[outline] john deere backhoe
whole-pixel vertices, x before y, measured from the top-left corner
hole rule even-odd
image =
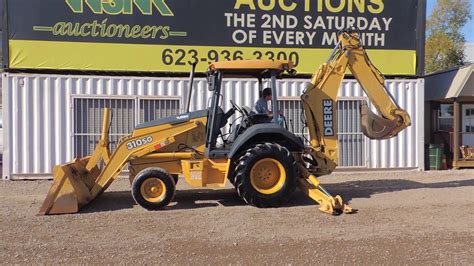
[[[173,198],[178,175],[182,175],[189,185],[197,187],[224,187],[227,179],[233,184],[239,196],[248,204],[259,207],[277,207],[286,202],[297,188],[319,203],[321,211],[333,214],[354,212],[339,196],[333,196],[321,186],[318,177],[332,172],[337,165],[338,153],[336,105],[338,91],[348,68],[361,85],[373,105],[380,115],[373,113],[365,103],[361,108],[362,128],[365,135],[372,139],[383,139],[393,137],[399,132],[410,125],[410,118],[406,111],[398,107],[385,88],[383,76],[371,63],[355,32],[345,31],[340,34],[338,43],[328,59],[313,76],[301,97],[310,138],[308,147],[301,139],[279,124],[278,115],[256,114],[245,107],[237,105],[231,101],[233,107],[226,111],[221,109],[222,79],[227,76],[259,79],[259,88],[262,92],[262,79],[270,80],[272,92],[272,114],[278,114],[276,79],[294,72],[292,61],[251,60],[218,62],[210,65],[208,76],[209,88],[213,93],[209,109],[191,112],[138,125],[130,135],[121,140],[112,154],[108,150],[108,129],[111,113],[107,108],[104,113],[102,136],[92,156],[77,159],[64,165],[55,166],[53,170],[54,182],[40,210],[40,214],[57,214],[77,212],[106,190],[128,164],[133,198],[141,206],[152,211],[165,207]],[[226,138],[221,132],[235,113],[239,113],[243,117]]]

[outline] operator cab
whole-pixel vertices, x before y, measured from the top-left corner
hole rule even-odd
[[[290,61],[276,60],[240,60],[238,61],[224,61],[211,64],[207,73],[207,78],[209,90],[213,92],[210,108],[208,114],[208,119],[206,131],[206,153],[209,158],[220,158],[227,157],[232,148],[233,144],[246,130],[255,125],[264,123],[268,123],[268,127],[281,127],[278,123],[278,115],[270,117],[266,114],[258,114],[254,112],[247,106],[238,106],[234,101],[228,100],[233,107],[225,112],[222,108],[223,103],[222,88],[222,84],[223,78],[255,78],[259,81],[258,84],[259,95],[262,96],[263,84],[263,80],[269,80],[273,96],[271,104],[273,114],[279,114],[277,94],[276,79],[285,73],[293,75],[297,72],[293,68],[293,63]],[[229,123],[229,119],[235,114],[239,117],[233,121],[234,125],[230,126],[228,134],[222,134],[222,129]],[[217,148],[219,136],[221,137],[222,144]]]

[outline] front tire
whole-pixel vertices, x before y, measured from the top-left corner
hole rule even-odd
[[[171,175],[175,183],[176,186],[178,184],[179,176],[180,175],[174,174]]]
[[[297,185],[298,171],[296,162],[291,153],[287,148],[275,143],[267,143],[263,144],[258,144],[253,147],[248,149],[238,160],[234,175],[234,185],[239,195],[247,204],[262,208],[269,207],[277,207],[287,202],[295,190]]]
[[[132,196],[136,203],[148,210],[158,210],[168,205],[174,197],[175,191],[175,182],[172,176],[165,170],[161,168],[146,168],[137,174],[132,183]]]

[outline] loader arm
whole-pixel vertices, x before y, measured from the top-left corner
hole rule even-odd
[[[365,102],[361,105],[361,121],[363,134],[372,139],[387,139],[395,136],[402,130],[411,124],[410,117],[407,112],[399,107],[384,86],[384,78],[380,71],[371,63],[365,50],[360,43],[359,34],[351,32],[344,32],[339,35],[339,41],[326,63],[322,65],[318,71],[314,73],[310,83],[301,96],[310,137],[310,148],[308,152],[311,156],[313,168],[311,172],[317,176],[330,174],[337,165],[338,155],[337,120],[337,96],[343,79],[348,68],[364,90],[370,101],[380,115],[371,111]]]
[[[110,123],[110,109],[106,108],[104,114],[102,133],[101,138],[93,154],[83,158],[78,158],[68,163],[61,165],[56,165],[53,169],[53,183],[37,215],[73,213],[78,212],[82,207],[86,205],[106,190],[122,171],[128,162],[133,159],[140,158],[152,153],[156,156],[161,156],[166,159],[172,158],[177,155],[172,152],[160,152],[163,148],[175,142],[176,138],[198,127],[205,127],[203,121],[195,120],[184,122],[170,126],[161,128],[157,127],[151,127],[138,134],[131,134],[119,142],[114,152],[111,155],[108,149],[108,126]],[[102,160],[104,166],[99,166]],[[189,153],[184,155],[192,157]]]

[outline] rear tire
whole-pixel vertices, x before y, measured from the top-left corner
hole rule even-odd
[[[158,210],[168,205],[174,197],[175,191],[175,182],[172,176],[165,170],[161,168],[146,168],[137,174],[132,183],[132,196],[136,203],[148,210]]]
[[[278,144],[272,143],[266,143],[264,144],[258,144],[253,147],[248,149],[237,161],[235,171],[233,178],[235,187],[239,195],[247,204],[262,208],[269,207],[276,207],[280,206],[288,201],[295,190],[297,185],[298,171],[296,163],[290,151],[286,148]]]

